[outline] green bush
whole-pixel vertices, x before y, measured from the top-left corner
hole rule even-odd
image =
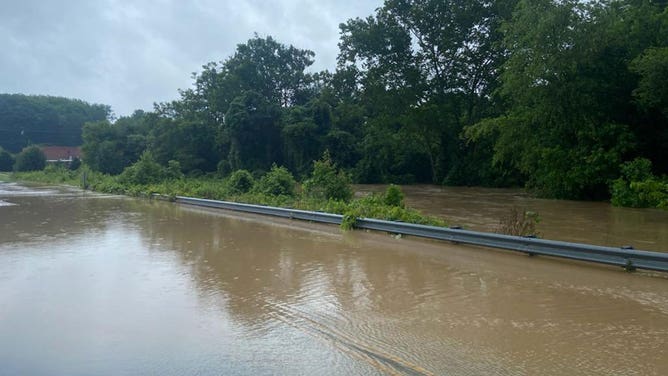
[[[383,199],[385,205],[403,208],[404,206],[404,194],[399,186],[392,184],[386,189]]]
[[[250,191],[255,183],[255,180],[249,171],[245,170],[238,170],[233,172],[230,176],[227,181],[227,185],[229,190],[231,194],[237,194],[246,193]]]
[[[15,179],[77,185],[81,180],[81,174],[86,172],[88,187],[95,191],[134,196],[147,197],[152,193],[158,193],[168,197],[183,196],[235,201],[263,205],[329,212],[344,215],[342,229],[352,229],[359,217],[374,218],[440,226],[445,226],[444,221],[437,218],[425,216],[414,210],[388,204],[401,202],[396,194],[377,194],[347,202],[333,199],[325,200],[304,196],[296,197],[295,192],[296,183],[292,175],[283,167],[272,166],[272,170],[254,184],[252,189],[248,190],[252,182],[252,175],[246,171],[237,171],[222,185],[220,179],[208,177],[181,179],[169,179],[167,170],[156,163],[148,153],[135,164],[127,168],[123,175],[113,176],[93,171],[85,165],[76,172],[54,165],[42,171],[15,173]],[[388,196],[396,198],[388,200]],[[236,185],[237,191],[232,190]],[[241,190],[247,190],[244,194]]]
[[[296,182],[292,174],[284,167],[279,167],[274,163],[271,170],[263,176],[257,183],[254,190],[257,193],[274,196],[284,196],[295,197],[295,190]]]
[[[652,178],[653,176],[651,169],[652,169],[652,162],[645,158],[637,158],[632,161],[628,162],[622,164],[620,168],[621,172],[621,176],[628,181],[640,181]]]
[[[44,170],[46,163],[46,158],[44,154],[40,148],[36,146],[28,146],[21,151],[16,157],[14,166],[14,170],[19,172],[28,171],[33,171]]]
[[[647,207],[668,208],[668,181],[664,178],[663,180],[658,178],[651,173],[651,161],[643,158],[638,158],[632,161],[624,163],[621,167],[622,176],[612,182],[611,191],[612,196],[611,201],[614,206],[639,207]]]
[[[70,169],[68,170],[74,171],[78,170],[81,166],[81,160],[78,158],[74,158],[70,163],[68,167]]]
[[[166,172],[166,177],[170,179],[181,179],[185,176],[184,175],[182,171],[180,162],[176,160],[170,160],[169,159],[167,168],[165,172]]]
[[[331,160],[330,154],[327,150],[323,155],[322,159],[314,162],[314,167],[310,178],[305,181],[303,186],[304,192],[307,196],[314,198],[327,200],[331,199],[335,200],[348,201],[353,197],[353,192],[351,186],[351,179],[349,175],[342,170],[337,168]]]
[[[156,183],[169,177],[168,171],[156,162],[150,152],[144,152],[136,163],[124,169],[124,170],[119,177],[119,182],[125,184],[147,184]]]
[[[7,151],[0,147],[0,171],[12,171],[15,161],[13,156]]]

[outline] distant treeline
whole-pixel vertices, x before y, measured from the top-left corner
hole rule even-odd
[[[90,104],[80,100],[49,96],[39,96],[16,94],[0,94],[0,147],[15,153],[20,151],[25,147],[31,144],[47,144],[69,146],[79,146],[82,142],[82,127],[87,122],[106,120],[110,113],[110,107],[105,105]]]
[[[111,123],[107,119],[85,125],[83,134],[85,162],[95,170],[118,175],[147,151],[164,167],[173,159],[187,175],[226,174],[239,168],[258,173],[268,171],[274,163],[284,166],[300,178],[309,174],[314,162],[328,149],[333,162],[352,173],[354,180],[361,183],[400,183],[423,182],[454,185],[525,186],[545,197],[584,199],[608,199],[613,185],[629,193],[634,179],[647,180],[651,189],[667,190],[659,176],[668,173],[668,19],[665,1],[633,0],[590,1],[548,0],[388,0],[370,17],[353,19],[341,24],[338,64],[334,72],[309,72],[315,54],[259,35],[238,46],[234,54],[221,62],[209,62],[193,78],[193,87],[180,91],[180,100],[158,104],[151,113],[139,112]]]

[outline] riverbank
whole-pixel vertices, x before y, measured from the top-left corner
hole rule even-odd
[[[323,212],[344,215],[344,220],[341,227],[346,230],[353,227],[355,219],[361,217],[437,226],[447,226],[446,221],[435,216],[424,215],[417,210],[406,207],[403,202],[403,194],[399,187],[393,186],[382,193],[371,193],[365,196],[347,200],[325,199],[314,197],[305,193],[301,186],[296,184],[293,192],[281,192],[277,189],[272,189],[280,194],[271,194],[272,190],[266,187],[278,184],[276,176],[271,175],[273,170],[258,179],[249,180],[244,187],[239,188],[239,181],[234,178],[233,174],[225,178],[211,177],[183,177],[163,180],[158,182],[145,184],[132,184],[124,181],[120,175],[114,176],[98,173],[84,167],[75,171],[55,167],[39,171],[4,174],[0,179],[8,180],[77,186],[103,193],[119,194],[137,197],[149,197],[154,194],[158,194],[170,197],[180,196],[229,201],[235,202]]]

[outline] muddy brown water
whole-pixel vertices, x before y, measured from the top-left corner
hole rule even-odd
[[[372,375],[668,375],[668,277],[660,273],[624,273],[620,269],[408,238],[396,239],[382,233],[342,232],[331,226],[253,216],[49,187],[28,187],[0,182],[0,375],[124,375],[147,374],[174,375],[334,375],[349,374]],[[408,202],[418,202],[411,191]]]
[[[631,246],[637,249],[668,252],[668,210],[624,208],[615,207],[605,202],[595,202],[539,199],[533,198],[522,190],[461,187],[444,187],[428,185],[403,186],[406,205],[427,214],[443,218],[451,225],[458,225],[470,230],[495,232],[499,230],[501,219],[507,216],[513,207],[519,210],[533,211],[539,215],[540,221],[537,226],[538,234],[542,238],[616,247]],[[385,191],[387,185],[356,185],[358,196]]]

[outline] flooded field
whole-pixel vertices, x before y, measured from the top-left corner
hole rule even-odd
[[[396,239],[381,233],[340,232],[338,227],[232,213],[50,187],[32,188],[0,182],[0,375],[182,374],[305,375],[663,375],[668,374],[668,276],[660,273],[624,273],[620,269],[408,238]],[[546,236],[558,233],[567,240],[620,243],[644,241],[638,248],[656,249],[666,242],[665,224],[650,237],[646,225],[628,228],[628,212],[593,203],[594,212],[555,202],[564,211],[556,213],[519,194],[516,202],[539,212],[544,219],[540,229]],[[452,191],[442,200],[417,189],[406,189],[409,205],[424,208],[478,230],[497,224],[490,214],[503,211],[501,199],[460,191],[459,206],[452,202]],[[664,219],[660,213],[637,211],[646,223]],[[591,220],[599,217],[618,218],[604,225]],[[476,209],[463,208],[466,201]]]

